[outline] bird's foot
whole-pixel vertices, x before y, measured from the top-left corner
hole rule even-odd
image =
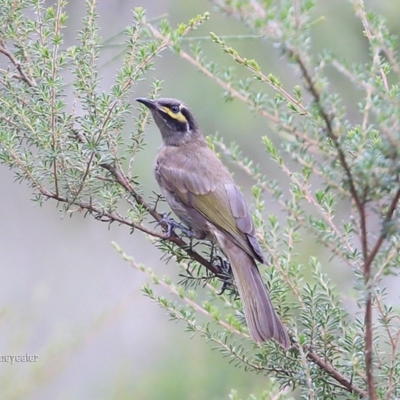
[[[219,278],[221,279],[223,283],[221,289],[221,291],[216,294],[221,295],[226,291],[226,290],[232,286],[232,270],[230,262],[228,260],[224,259],[220,256],[217,256],[218,262],[218,263],[214,265],[219,269]]]
[[[190,238],[196,237],[193,231],[169,217],[166,213],[162,213],[162,221],[166,224],[167,228],[167,237],[171,237],[174,232],[174,229],[178,228],[179,229],[186,235]],[[158,225],[162,222],[161,222],[156,225]]]

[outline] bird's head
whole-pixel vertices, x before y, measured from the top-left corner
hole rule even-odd
[[[150,110],[155,121],[161,133],[163,140],[166,145],[178,146],[192,140],[195,136],[199,135],[197,123],[192,113],[188,107],[180,101],[172,98],[162,98],[155,100],[144,98],[138,98],[135,100],[143,104]]]

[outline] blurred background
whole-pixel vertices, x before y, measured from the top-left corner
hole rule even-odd
[[[131,235],[126,228],[104,224],[79,214],[62,218],[55,203],[50,201],[38,208],[31,200],[33,194],[27,186],[15,184],[13,173],[1,166],[0,237],[0,354],[30,354],[39,356],[37,363],[0,363],[0,386],[4,391],[0,398],[21,399],[143,399],[208,400],[227,399],[231,388],[235,388],[243,399],[253,393],[260,396],[265,385],[265,377],[246,373],[233,367],[199,337],[190,338],[183,325],[169,322],[169,316],[141,294],[140,287],[149,280],[143,274],[130,268],[113,249],[111,242],[115,241],[138,262],[152,268],[159,275],[178,276],[172,263],[166,266],[158,253],[139,231]],[[281,140],[261,117],[254,116],[244,105],[236,101],[225,103],[220,88],[171,52],[166,51],[156,60],[155,69],[137,86],[131,98],[149,95],[153,77],[164,81],[162,96],[180,98],[192,108],[204,133],[212,135],[218,132],[227,142],[236,141],[247,156],[255,160],[271,178],[279,177],[277,169],[268,159],[260,144],[260,136],[269,135],[277,144]],[[139,5],[145,8],[149,19],[165,15],[173,26],[207,10],[211,13],[211,19],[189,37],[206,36],[213,30],[218,36],[251,34],[241,22],[219,15],[209,1],[184,2],[177,0],[149,1],[118,0],[98,2],[100,34],[104,40],[120,32],[131,23],[131,10]],[[324,17],[314,26],[314,53],[330,48],[337,56],[359,62],[368,60],[368,45],[363,35],[361,23],[354,17],[350,1],[317,0],[315,18]],[[257,59],[266,74],[272,72],[282,80],[290,93],[298,78],[273,46],[260,39],[226,40],[244,56]],[[146,134],[147,147],[137,159],[136,166],[147,196],[157,189],[152,172],[152,160],[161,141],[156,127],[151,123]],[[356,106],[359,94],[350,87],[346,79],[331,70],[332,90],[341,94],[351,122],[357,121]],[[399,34],[400,1],[396,0],[369,0],[365,5],[383,14],[393,34]],[[122,61],[116,56],[122,48],[106,47],[100,61],[103,89],[107,92]],[[68,21],[65,33],[65,46],[73,45],[84,11],[84,1],[70,0],[68,6]],[[206,57],[224,66],[233,65],[230,59],[209,41],[204,41],[203,47]],[[321,254],[313,238],[305,239],[300,258]],[[340,273],[335,272],[333,279],[344,288],[351,272],[338,266]],[[231,168],[247,196],[252,185],[241,172]],[[272,200],[268,205],[272,212],[279,212]]]

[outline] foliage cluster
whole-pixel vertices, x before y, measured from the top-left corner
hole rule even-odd
[[[262,70],[260,60],[246,59],[214,32],[209,38],[249,74],[246,79],[238,79],[234,69],[219,66],[205,57],[201,40],[188,45],[184,37],[208,20],[209,14],[203,14],[173,29],[167,21],[149,22],[143,9],[134,9],[132,25],[125,29],[124,59],[108,92],[101,89],[98,61],[102,47],[94,0],[86,1],[86,13],[75,46],[63,48],[63,28],[67,24],[66,1],[60,0],[49,8],[40,0],[0,0],[0,52],[2,56],[0,74],[0,162],[14,171],[16,180],[26,182],[32,189],[34,201],[55,200],[64,214],[83,210],[98,220],[127,225],[133,230],[142,232],[182,269],[182,281],[177,284],[138,264],[116,245],[121,254],[135,267],[150,275],[153,283],[142,288],[145,294],[167,310],[172,319],[185,321],[187,331],[200,334],[233,363],[249,371],[274,376],[274,381],[265,398],[291,398],[287,388],[299,388],[303,398],[395,398],[400,396],[399,313],[388,301],[382,279],[385,275],[398,273],[400,240],[398,202],[399,198],[400,148],[400,65],[396,52],[397,40],[389,32],[382,18],[365,10],[362,0],[352,0],[355,14],[361,22],[369,45],[370,59],[365,64],[353,65],[329,52],[313,55],[311,38],[313,26],[317,23],[313,1],[215,0],[219,11],[246,24],[253,33],[275,44],[298,76],[298,85],[290,89],[280,78]],[[254,219],[260,241],[273,266],[262,270],[278,312],[289,329],[294,346],[286,353],[272,342],[259,346],[251,342],[244,325],[240,302],[233,289],[219,295],[220,277],[208,250],[201,252],[176,233],[171,236],[149,224],[155,221],[164,226],[156,207],[161,197],[148,195],[134,169],[135,158],[143,148],[145,127],[149,119],[148,112],[142,108],[135,118],[135,127],[126,138],[123,132],[133,113],[130,95],[136,85],[153,66],[154,58],[168,49],[206,75],[223,91],[226,100],[235,99],[245,104],[285,139],[279,148],[267,135],[262,140],[265,151],[287,178],[285,183],[271,180],[233,144],[226,144],[220,136],[209,138],[210,145],[224,157],[237,165],[253,180]],[[328,260],[312,257],[302,265],[296,252],[305,232],[324,246],[334,262],[347,265],[354,277],[354,296],[358,309],[356,315],[349,315],[336,287],[321,266]],[[329,84],[327,68],[335,68],[362,94],[357,117],[350,119],[340,95]],[[283,221],[265,209],[265,195],[270,195],[286,214]],[[344,222],[334,219],[340,204],[346,204],[350,212]],[[167,287],[176,300],[159,296],[156,291],[157,284]],[[151,96],[157,96],[161,89],[161,81],[154,81]],[[205,287],[206,299],[199,296],[200,286]],[[72,94],[73,102],[67,101],[67,94]]]

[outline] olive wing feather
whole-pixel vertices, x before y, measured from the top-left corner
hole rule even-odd
[[[260,247],[255,235],[255,231],[249,210],[241,192],[230,177],[229,182],[221,185],[213,175],[201,173],[198,173],[202,171],[196,171],[174,167],[163,166],[159,165],[157,171],[169,191],[174,193],[177,198],[188,207],[193,207],[210,222],[229,235],[235,243],[250,255],[261,262],[265,261]]]

